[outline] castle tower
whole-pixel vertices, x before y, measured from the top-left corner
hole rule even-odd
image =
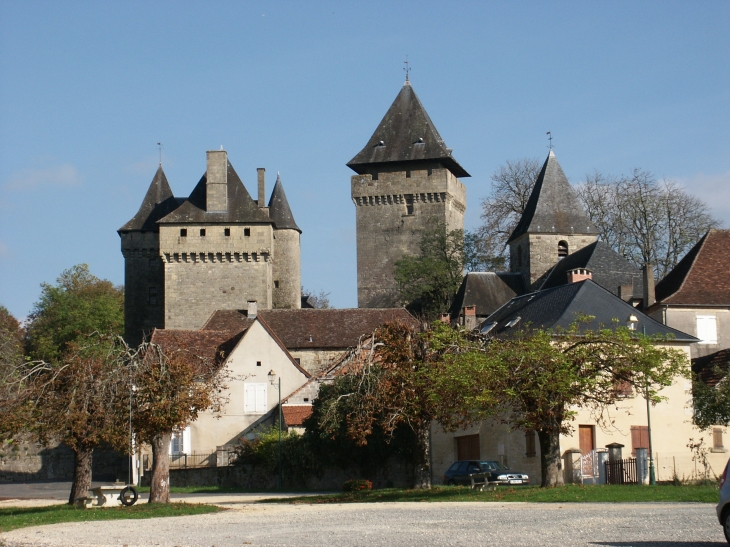
[[[279,175],[277,173],[277,179],[268,205],[270,217],[274,224],[274,234],[275,252],[273,264],[273,284],[272,296],[274,308],[297,309],[301,308],[301,285],[300,230],[295,221],[292,213]]]
[[[510,271],[522,273],[526,288],[537,290],[553,268],[560,259],[593,243],[597,240],[598,231],[588,218],[578,198],[567,179],[555,156],[551,149],[538,177],[523,214],[518,224],[508,240],[510,248]]]
[[[125,339],[135,345],[154,328],[177,329],[199,329],[215,311],[221,309],[247,310],[251,304],[260,310],[275,307],[300,308],[300,230],[294,220],[281,183],[277,181],[269,206],[265,207],[265,181],[263,168],[258,170],[258,199],[253,201],[228,159],[226,150],[208,151],[206,172],[187,199],[174,198],[161,167],[160,167],[136,216],[119,230],[125,262]]]
[[[125,337],[129,344],[138,345],[144,336],[150,334],[154,328],[164,328],[164,270],[159,251],[159,228],[157,221],[179,206],[173,195],[161,165],[160,165],[153,179],[137,214],[118,231],[121,238],[122,253],[125,260]]]
[[[404,256],[418,254],[422,235],[432,221],[444,223],[448,230],[463,229],[463,219],[466,206],[466,188],[457,178],[470,176],[452,156],[410,84],[408,79],[365,147],[347,165],[358,174],[351,177],[351,195],[356,207],[358,296],[358,307],[391,307],[397,303],[397,289],[394,277],[394,263]]]

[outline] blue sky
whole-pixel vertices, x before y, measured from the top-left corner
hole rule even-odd
[[[479,201],[490,193],[490,176],[505,160],[547,155],[546,131],[552,131],[556,154],[571,182],[578,183],[591,171],[620,175],[638,166],[678,182],[707,201],[726,226],[730,227],[730,3],[724,0],[693,2],[530,2],[369,1],[365,2],[38,2],[0,1],[0,302],[21,319],[30,312],[44,282],[53,282],[64,269],[86,261],[97,276],[123,283],[123,260],[116,230],[135,214],[158,165],[157,142],[163,142],[162,163],[175,195],[187,196],[205,170],[205,150],[223,148],[251,193],[255,193],[256,167],[266,167],[269,193],[278,170],[302,233],[302,278],[305,288],[329,292],[333,306],[356,307],[355,209],[350,199],[350,170],[344,165],[363,147],[404,82],[403,62],[408,55],[413,86],[448,146],[472,177],[463,180],[468,190],[467,229],[479,225]]]

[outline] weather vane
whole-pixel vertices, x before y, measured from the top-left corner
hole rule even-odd
[[[406,61],[404,61],[405,66],[406,65],[403,69],[405,71],[406,75],[406,82],[409,82],[409,73],[412,69],[409,66],[408,56],[406,56]]]
[[[157,143],[159,154],[159,163],[161,167],[161,153],[163,146],[161,142],[159,142]]]
[[[550,131],[549,131],[545,134],[548,135],[549,141],[549,149],[552,150],[552,136]]]

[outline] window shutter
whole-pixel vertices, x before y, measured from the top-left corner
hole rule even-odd
[[[713,448],[720,449],[724,448],[723,443],[723,430],[720,428],[713,428]]]
[[[702,344],[717,344],[717,339],[716,316],[702,316],[698,315],[696,318],[697,328],[697,336]]]
[[[191,431],[189,426],[182,431],[182,443],[181,452],[185,454],[192,454],[191,447]]]
[[[632,456],[635,456],[635,452],[637,448],[645,448],[648,450],[649,446],[648,439],[648,426],[631,426],[632,454]]]
[[[249,383],[244,383],[244,413],[254,413],[256,408],[256,393],[255,384]]]
[[[266,413],[267,409],[267,386],[265,382],[256,384],[256,408],[255,412],[262,414]]]

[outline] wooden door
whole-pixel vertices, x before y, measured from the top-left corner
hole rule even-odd
[[[456,437],[457,449],[457,460],[480,460],[480,449],[479,434],[471,435]]]
[[[593,476],[595,464],[594,460],[595,456],[594,433],[594,426],[590,425],[579,425],[579,439],[581,454],[581,472],[583,476]]]

